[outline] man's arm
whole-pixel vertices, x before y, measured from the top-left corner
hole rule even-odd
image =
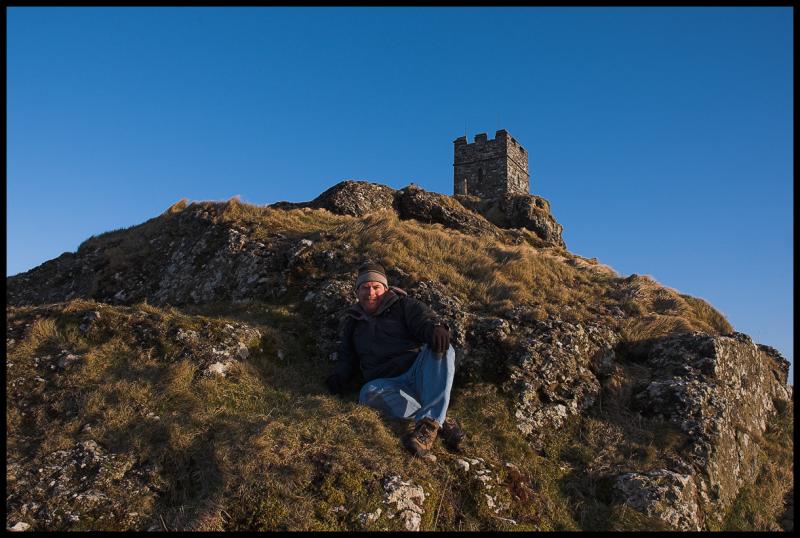
[[[406,323],[409,330],[419,342],[431,345],[432,349],[437,352],[445,352],[449,344],[449,327],[445,321],[441,318],[429,307],[423,303],[410,297],[403,298],[403,305]]]

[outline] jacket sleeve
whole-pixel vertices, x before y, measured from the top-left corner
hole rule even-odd
[[[410,297],[404,297],[402,300],[406,324],[409,330],[418,342],[426,344],[430,344],[435,326],[440,325],[450,329],[446,322],[441,318],[429,307],[423,303]]]
[[[347,316],[344,321],[342,328],[340,342],[337,352],[337,360],[335,368],[332,374],[337,374],[343,384],[349,381],[353,374],[359,363],[357,355],[353,346],[352,339],[353,328],[355,321],[352,317]]]

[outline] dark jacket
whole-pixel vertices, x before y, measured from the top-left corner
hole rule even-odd
[[[334,372],[342,382],[347,382],[360,366],[365,382],[378,378],[388,378],[397,376],[405,372],[410,368],[424,344],[430,344],[435,325],[447,326],[429,307],[419,301],[408,296],[402,289],[391,287],[384,295],[381,304],[375,314],[371,316],[364,311],[358,303],[352,306],[345,312],[340,344],[337,353],[337,365]]]

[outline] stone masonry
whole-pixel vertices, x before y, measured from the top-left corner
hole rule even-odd
[[[487,198],[495,198],[508,194],[529,194],[528,156],[526,150],[505,130],[497,130],[494,139],[487,139],[486,133],[477,134],[474,139],[474,143],[469,144],[465,135],[454,140],[454,194],[467,194]]]

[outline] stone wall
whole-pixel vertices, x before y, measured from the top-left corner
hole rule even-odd
[[[454,193],[474,195],[486,198],[498,197],[507,193],[522,194],[529,194],[529,183],[527,153],[515,139],[504,130],[498,130],[494,139],[488,139],[485,133],[476,134],[473,144],[468,144],[465,136],[454,140]]]
[[[500,131],[508,138],[507,147],[507,160],[508,164],[507,177],[508,186],[507,191],[512,194],[530,194],[529,181],[528,156],[526,150],[513,138],[504,131]]]

